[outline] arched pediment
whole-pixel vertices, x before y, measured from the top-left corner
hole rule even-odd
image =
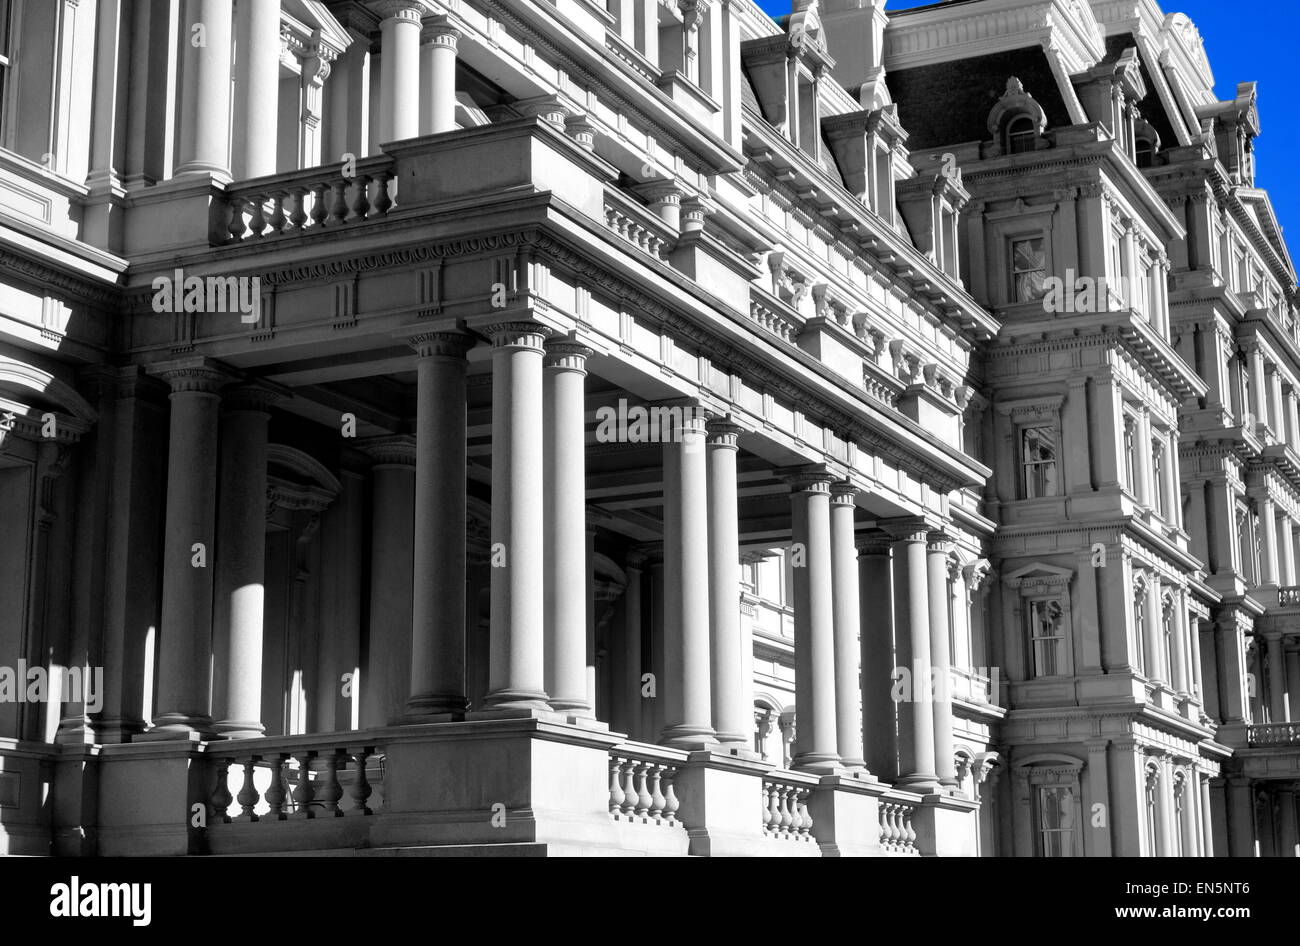
[[[42,406],[47,404],[88,426],[97,420],[97,412],[74,388],[43,369],[8,356],[0,355],[0,397],[6,388],[19,399],[26,392],[30,392],[31,400]]]
[[[304,485],[313,485],[336,496],[341,490],[341,485],[337,478],[321,463],[303,451],[281,444],[267,444],[267,466],[275,465],[308,482]]]

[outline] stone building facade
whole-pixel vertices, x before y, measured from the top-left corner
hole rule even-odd
[[[749,0],[0,0],[0,746],[0,852],[97,855],[432,849],[447,853],[1057,856],[1296,855],[1300,556],[1300,350],[1294,269],[1252,161],[1259,120],[1253,84],[1220,103],[1196,27],[1150,0],[970,0],[888,12],[880,0],[799,0],[775,22]]]

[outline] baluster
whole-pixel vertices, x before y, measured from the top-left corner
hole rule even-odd
[[[310,819],[315,817],[315,813],[310,807],[314,797],[314,791],[310,777],[310,762],[317,753],[310,751],[303,751],[298,757],[299,764],[298,783],[293,793],[293,798],[296,809],[293,817]]]
[[[902,809],[899,804],[895,803],[890,805],[890,830],[891,850],[897,851],[901,849],[901,843],[904,837],[904,832],[902,824]]]
[[[243,217],[243,206],[245,202],[241,197],[232,197],[229,201],[231,217],[227,228],[232,242],[242,241],[245,230],[245,225]]]
[[[394,203],[389,193],[388,184],[392,176],[388,170],[381,170],[374,176],[377,182],[376,195],[373,206],[379,216],[385,216]]]
[[[661,790],[662,766],[658,764],[652,764],[650,771],[651,787],[651,804],[650,813],[657,823],[661,820],[666,799]]]
[[[917,835],[913,825],[913,819],[914,809],[908,808],[903,813],[903,825],[905,834],[904,841],[906,849],[910,852],[914,852]]]
[[[610,813],[616,818],[621,814],[622,806],[626,796],[621,785],[621,759],[612,755],[609,762],[610,793],[609,806]]]
[[[360,747],[351,754],[355,764],[355,777],[349,790],[352,806],[346,814],[350,816],[356,815],[365,816],[373,814],[368,805],[368,799],[372,793],[372,789],[368,780],[366,769],[367,760],[373,752],[373,747]]]
[[[635,784],[636,761],[629,759],[623,759],[620,766],[623,783],[625,798],[622,808],[622,812],[625,818],[631,818],[635,812],[638,795]]]
[[[268,805],[268,812],[263,816],[263,820],[284,820],[286,816],[283,807],[285,796],[284,773],[284,753],[276,753],[267,758],[270,774],[270,783],[263,797]]]
[[[792,825],[792,837],[796,840],[804,840],[807,828],[806,809],[804,802],[804,788],[794,787],[791,791]]]
[[[767,801],[767,810],[765,822],[765,828],[769,834],[776,835],[780,828],[779,793],[776,784],[766,782],[764,788]]]
[[[638,762],[636,766],[637,805],[635,813],[644,820],[649,810],[653,799],[648,789],[647,776],[650,765],[645,762]]]
[[[371,176],[362,174],[355,179],[355,193],[352,208],[356,220],[363,220],[367,218],[370,208],[368,197],[368,192]]]
[[[280,191],[272,194],[273,207],[271,216],[268,221],[271,227],[271,235],[278,235],[283,232],[286,222],[284,205],[286,197],[286,192]]]
[[[340,178],[331,184],[332,198],[330,202],[329,212],[326,223],[330,226],[340,225],[346,221],[348,214],[348,206],[345,193],[348,183],[345,179]]]
[[[290,217],[290,229],[301,232],[306,226],[307,217],[305,204],[307,191],[304,185],[293,185],[290,190],[293,206]]]
[[[676,813],[680,804],[675,792],[675,778],[677,770],[675,766],[666,766],[663,777],[665,798],[664,809],[665,820],[670,824],[677,824]]]
[[[241,806],[241,814],[234,819],[239,822],[255,822],[259,820],[255,812],[256,806],[260,797],[255,785],[255,780],[256,763],[260,757],[252,756],[244,765],[244,777],[243,784],[237,798]]]
[[[264,213],[265,195],[254,195],[250,203],[249,238],[260,238],[266,226],[266,221]]]
[[[323,785],[318,794],[319,800],[323,802],[324,817],[340,817],[343,813],[337,804],[343,793],[338,778],[341,749],[336,749],[323,757],[325,765]],[[345,759],[342,764],[346,766]]]
[[[793,823],[793,817],[790,807],[790,790],[789,786],[779,785],[778,790],[780,799],[778,835],[782,838],[788,837]]]
[[[813,819],[809,808],[810,790],[805,788],[799,790],[798,800],[799,804],[800,827],[799,834],[801,839],[807,841],[812,840]]]
[[[228,823],[232,820],[226,814],[232,799],[227,782],[229,765],[235,760],[229,759],[221,759],[217,765],[217,780],[211,798],[211,804],[214,822],[218,820],[224,823]]]
[[[327,197],[329,190],[329,185],[323,181],[312,185],[311,190],[313,197],[312,205],[309,214],[313,226],[318,228],[323,227],[328,214]]]

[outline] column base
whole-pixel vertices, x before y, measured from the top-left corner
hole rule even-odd
[[[484,701],[484,710],[504,709],[509,710],[516,709],[537,710],[548,712],[552,710],[548,695],[541,691],[521,691],[499,690],[488,694]]]
[[[216,735],[221,738],[230,739],[259,738],[265,735],[265,726],[259,721],[221,720],[212,725]]]
[[[213,738],[216,734],[213,722],[209,717],[189,716],[178,714],[168,714],[156,719],[153,728],[132,738],[132,742],[171,741],[199,741]]]
[[[838,755],[825,753],[804,753],[795,755],[791,762],[791,771],[803,772],[821,776],[845,774],[846,770]]]
[[[912,773],[901,777],[894,783],[896,787],[919,794],[940,794],[940,789],[938,775],[926,773]]]
[[[594,718],[594,712],[591,706],[585,700],[553,698],[549,700],[549,707],[556,712],[578,718]]]
[[[711,727],[703,727],[682,725],[667,728],[663,730],[658,741],[660,745],[692,751],[705,749],[715,751],[719,748],[716,736]]]
[[[412,697],[407,701],[400,725],[418,721],[434,722],[462,718],[468,707],[468,701],[465,696],[457,694],[448,695],[431,694]]]

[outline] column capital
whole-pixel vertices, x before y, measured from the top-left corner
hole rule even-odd
[[[463,34],[457,27],[453,25],[449,17],[443,13],[423,18],[422,23],[421,44],[446,47],[456,51],[458,42]]]
[[[407,466],[414,468],[416,461],[415,438],[409,435],[402,434],[368,439],[356,442],[356,448],[370,457],[374,467],[387,466]]]
[[[147,369],[149,374],[169,383],[172,394],[185,393],[196,393],[217,395],[223,387],[237,380],[237,376],[221,366],[203,357],[176,360],[152,365]]]
[[[455,331],[432,331],[409,336],[406,341],[420,359],[430,358],[445,359],[461,361],[465,360],[468,353],[476,344],[476,340],[466,333]]]
[[[932,554],[948,554],[953,548],[954,540],[952,536],[946,532],[941,530],[935,530],[929,532],[927,536],[927,551]]]
[[[730,415],[710,419],[706,424],[707,443],[712,446],[732,448],[738,448],[738,438],[740,434],[746,432],[744,428],[732,421]]]
[[[484,329],[489,336],[493,349],[516,348],[529,349],[542,352],[547,338],[552,334],[552,330],[541,323],[530,321],[498,322]]]
[[[929,533],[934,530],[934,524],[922,517],[902,517],[897,519],[878,521],[877,526],[896,540],[912,543],[920,543],[927,542]]]
[[[288,390],[269,387],[262,383],[240,383],[222,390],[222,406],[225,413],[247,412],[267,414],[274,406],[292,397]]]
[[[570,371],[586,375],[586,361],[594,353],[593,349],[571,338],[548,340],[544,345],[545,357],[544,366],[549,369]]]
[[[387,23],[394,20],[407,22],[419,26],[425,12],[425,7],[414,0],[380,0],[375,10],[382,18],[381,27]]]
[[[776,475],[778,479],[790,486],[792,493],[806,492],[830,494],[831,486],[835,481],[835,476],[824,467],[813,466],[785,471],[778,471]]]
[[[856,497],[862,491],[849,480],[839,480],[831,484],[832,504],[852,507],[856,507]]]
[[[859,551],[859,557],[876,556],[889,557],[894,541],[892,536],[885,532],[875,531],[859,534],[855,539],[856,546]]]
[[[569,114],[569,108],[553,95],[544,95],[516,102],[514,106],[527,116],[540,118],[548,124],[562,132],[565,131],[566,120]]]

